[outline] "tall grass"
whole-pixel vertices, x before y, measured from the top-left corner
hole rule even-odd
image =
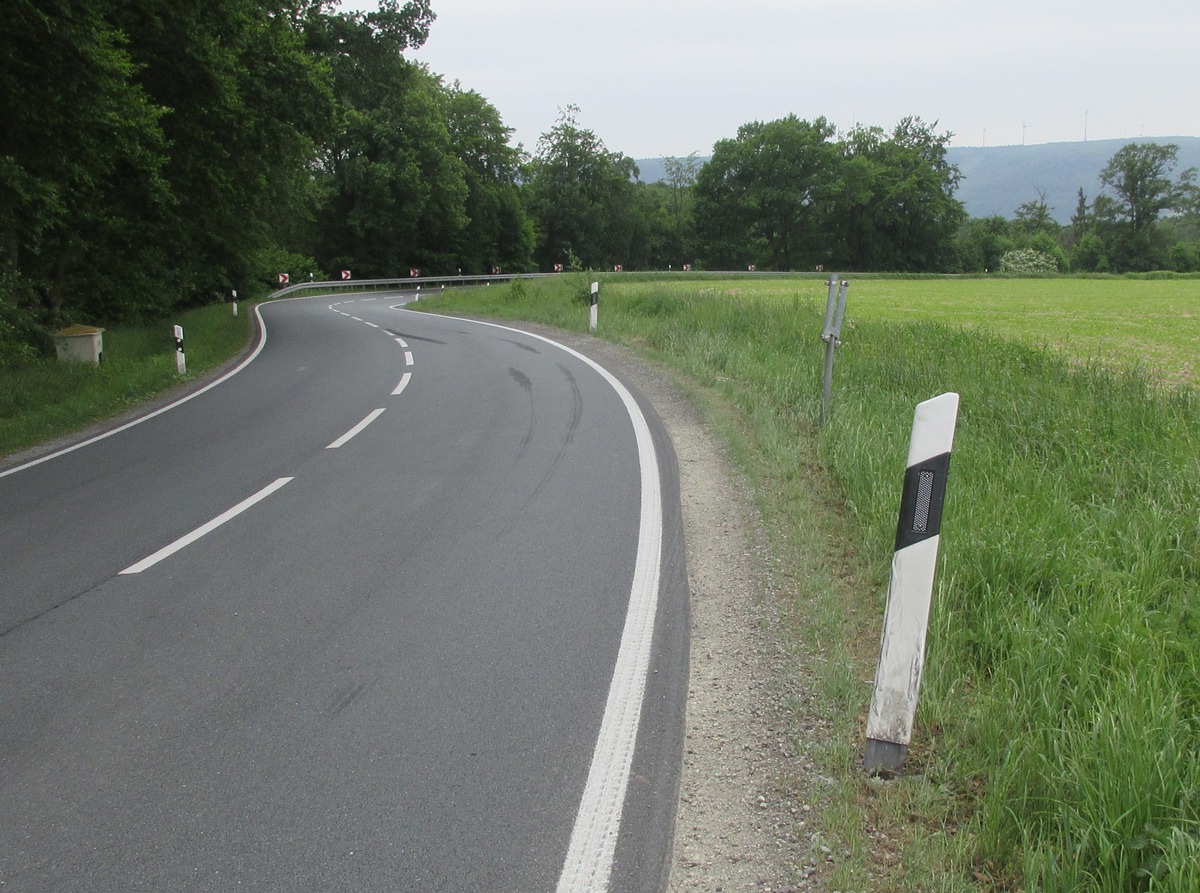
[[[0,456],[67,434],[140,403],[227,360],[247,343],[252,331],[248,305],[234,318],[228,305],[221,304],[182,312],[159,323],[108,328],[103,334],[103,356],[101,364],[64,363],[48,358],[13,368],[0,368]],[[188,375],[181,379],[176,370],[173,324],[184,327]]]
[[[913,406],[939,392],[958,391],[961,401],[914,752],[925,775],[969,804],[970,858],[1003,886],[1034,891],[1194,891],[1200,889],[1200,482],[1200,403],[1191,389],[1162,389],[1143,372],[1081,364],[1042,348],[941,324],[851,321],[837,357],[833,419],[818,432],[823,292],[798,282],[793,295],[756,296],[635,284],[603,290],[600,333],[651,350],[734,405],[742,418],[770,522],[802,538],[806,519],[788,513],[809,481],[802,455],[814,452],[840,489],[864,554],[875,556],[859,596],[880,616]],[[579,282],[565,280],[432,304],[580,328],[586,318]],[[850,711],[861,711],[868,693],[865,684]]]

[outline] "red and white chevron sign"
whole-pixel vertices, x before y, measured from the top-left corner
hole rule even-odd
[[[288,284],[290,278],[288,273],[280,273],[278,276],[278,284],[283,285]]]
[[[341,270],[340,276],[342,280],[348,280],[352,279],[350,270]]]

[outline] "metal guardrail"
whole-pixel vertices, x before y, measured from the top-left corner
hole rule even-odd
[[[270,293],[270,298],[275,299],[306,291],[357,290],[376,288],[403,290],[420,286],[439,285],[444,287],[457,286],[485,285],[495,282],[506,282],[518,279],[533,279],[562,276],[562,272],[539,272],[535,273],[515,273],[488,275],[465,275],[409,277],[363,280],[334,280],[301,282],[287,285]],[[745,270],[687,272],[664,270],[630,271],[631,272],[675,273],[681,276],[710,277],[716,276],[825,278],[825,273],[792,272],[788,273],[751,271]],[[614,275],[604,270],[585,271],[589,276]]]
[[[430,276],[424,277],[400,277],[366,280],[343,279],[322,281],[310,281],[286,285],[270,293],[270,298],[275,299],[307,291],[314,291],[380,289],[414,289],[420,286],[439,285],[444,287],[455,286],[485,285],[495,282],[505,282],[520,278],[524,279],[561,276],[561,273],[525,273],[518,274]]]

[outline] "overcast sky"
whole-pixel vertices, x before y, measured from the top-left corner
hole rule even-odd
[[[1109,138],[1200,136],[1200,2],[1193,0],[710,0],[431,0],[437,17],[426,46],[410,55],[446,78],[487,97],[529,151],[568,103],[580,106],[580,124],[596,132],[608,148],[637,158],[710,153],[714,141],[735,136],[740,124],[794,114],[808,120],[824,116],[843,131],[858,123],[890,128],[905,115],[916,115],[954,134],[952,146],[992,146]]]

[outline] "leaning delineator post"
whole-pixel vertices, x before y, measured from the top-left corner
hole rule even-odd
[[[894,552],[879,662],[866,730],[867,744],[864,766],[869,773],[898,770],[903,764],[908,750],[923,671],[926,634],[940,534],[943,503],[960,395],[948,392],[918,405],[915,411]]]

